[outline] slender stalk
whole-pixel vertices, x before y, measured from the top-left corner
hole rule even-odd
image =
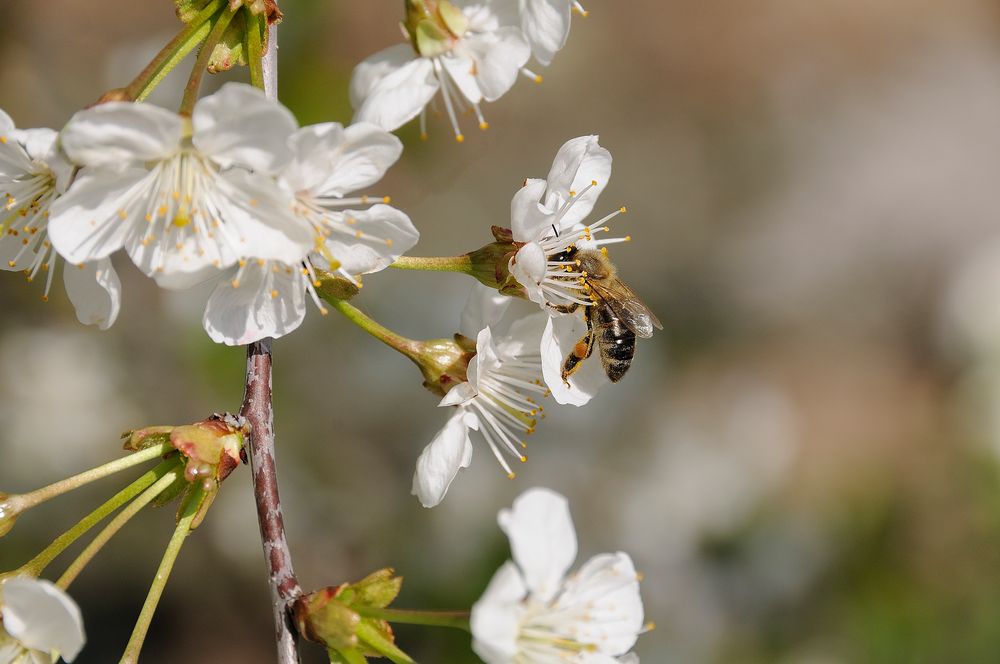
[[[175,66],[181,60],[208,34],[210,27],[210,20],[223,4],[223,0],[212,0],[169,42],[157,54],[143,70],[125,89],[126,98],[138,101],[144,99]]]
[[[389,267],[405,270],[431,271],[458,272],[472,274],[472,264],[470,256],[466,255],[448,257],[423,257],[401,256]]]
[[[180,475],[180,462],[172,463],[174,469],[166,473],[117,515],[108,523],[67,568],[55,584],[65,590],[111,538],[132,518],[147,505],[170,486]]]
[[[259,89],[264,90],[263,56],[260,29],[262,20],[252,15],[249,9],[245,9],[246,28],[245,32],[246,38],[247,60],[251,85]]]
[[[146,635],[154,613],[180,550],[191,530],[191,525],[199,511],[205,494],[199,485],[195,484],[194,493],[180,517],[157,570],[131,636],[120,661],[123,664],[137,662]]]
[[[454,628],[470,632],[470,613],[466,611],[428,611],[397,609],[362,608],[357,610],[362,616],[384,620],[392,623]]]
[[[148,471],[110,499],[94,510],[70,529],[58,537],[54,541],[27,563],[18,570],[36,577],[62,552],[84,534],[114,511],[140,494],[162,477],[175,462],[169,460]]]
[[[250,423],[252,427],[249,439],[251,470],[262,542],[267,567],[279,664],[296,664],[299,660],[297,650],[297,633],[292,622],[289,607],[302,592],[294,572],[285,532],[277,482],[271,384],[271,338],[247,346],[247,366],[244,401],[240,412]]]
[[[220,13],[208,35],[203,42],[185,89],[179,111],[183,114],[190,115],[197,100],[201,82],[215,47],[219,43],[235,14],[234,10],[227,8]]]
[[[406,356],[416,361],[420,346],[420,342],[399,335],[378,323],[369,317],[363,312],[346,301],[329,297],[325,300],[352,322],[370,335]]]
[[[95,481],[161,456],[174,449],[170,443],[164,443],[134,453],[98,467],[89,470],[25,494],[10,496],[5,502],[7,508],[16,513],[22,512],[60,495]]]

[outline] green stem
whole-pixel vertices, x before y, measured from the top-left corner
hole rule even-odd
[[[246,25],[246,36],[247,58],[251,85],[259,89],[264,90],[263,57],[263,47],[261,39],[261,27],[263,16],[259,19],[247,8],[245,13]]]
[[[399,335],[378,323],[369,317],[363,312],[346,301],[327,296],[323,297],[333,307],[339,311],[352,322],[370,335],[413,360],[418,361],[420,342]]]
[[[463,611],[429,611],[397,609],[365,608],[356,609],[362,616],[384,620],[391,623],[424,625],[429,626],[454,628],[469,632],[470,628],[469,619],[471,613]]]
[[[173,469],[166,473],[117,515],[87,546],[69,566],[57,581],[56,585],[65,590],[111,538],[132,518],[147,505],[176,481],[180,474],[180,463],[174,461]]]
[[[133,664],[137,661],[152,618],[180,550],[191,530],[191,524],[199,512],[204,494],[200,486],[196,486],[192,495],[179,519],[159,565],[127,646],[120,660],[121,664]]]
[[[42,551],[17,571],[37,577],[57,556],[98,523],[120,507],[140,494],[164,475],[176,461],[169,460],[148,471],[107,501],[94,510],[70,529],[58,537]]]
[[[210,60],[215,47],[221,40],[236,12],[230,8],[226,8],[220,13],[208,35],[202,45],[185,88],[179,111],[180,114],[190,115],[197,100],[202,79]]]
[[[356,626],[356,633],[361,642],[377,651],[379,654],[387,658],[395,664],[417,664],[409,656],[395,645],[392,640],[386,638],[383,634],[373,627],[368,624],[362,622]]]
[[[14,513],[20,513],[53,498],[97,480],[163,455],[172,450],[173,446],[169,443],[164,443],[131,454],[111,462],[25,494],[10,496],[5,502],[7,507]]]
[[[472,274],[472,264],[470,256],[465,255],[450,257],[423,257],[401,256],[389,267],[405,270],[430,271],[456,272]]]
[[[212,0],[156,55],[144,69],[125,89],[126,98],[138,101],[144,100],[162,80],[197,44],[203,40],[210,30],[210,20],[223,4],[223,0]]]

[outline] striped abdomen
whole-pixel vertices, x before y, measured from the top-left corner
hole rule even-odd
[[[604,368],[609,379],[613,382],[618,382],[624,375],[630,365],[635,352],[636,335],[621,322],[610,306],[601,301],[593,305],[592,324]]]

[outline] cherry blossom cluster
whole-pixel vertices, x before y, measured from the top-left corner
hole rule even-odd
[[[299,128],[288,109],[249,85],[230,83],[198,101],[190,118],[148,104],[109,102],[78,112],[59,133],[48,129],[17,130],[8,116],[0,113],[0,189],[6,196],[7,215],[0,224],[0,251],[5,269],[26,271],[30,279],[46,273],[46,298],[60,257],[65,258],[64,282],[81,322],[107,328],[114,322],[120,308],[121,286],[108,257],[123,247],[136,266],[165,289],[182,289],[213,279],[217,284],[205,308],[204,327],[214,341],[234,345],[287,334],[302,324],[308,294],[325,313],[313,288],[315,266],[350,279],[382,269],[415,244],[419,235],[406,214],[386,204],[389,197],[348,196],[377,182],[402,153],[400,140],[371,124],[320,124]]]
[[[426,108],[439,96],[458,142],[465,140],[457,117],[464,111],[474,112],[481,130],[489,128],[480,104],[495,101],[510,90],[520,74],[540,84],[542,77],[526,67],[531,57],[546,67],[568,39],[573,11],[586,14],[579,2],[568,0],[411,0],[408,4],[409,15],[403,25],[406,43],[390,47],[376,53],[357,65],[350,84],[351,103],[356,110],[355,121],[370,121],[392,132],[419,115],[422,137],[427,135]]]

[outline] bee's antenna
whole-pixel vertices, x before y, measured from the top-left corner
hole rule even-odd
[[[555,225],[556,224],[551,224],[551,226],[554,232],[556,237],[559,237],[560,235]]]

